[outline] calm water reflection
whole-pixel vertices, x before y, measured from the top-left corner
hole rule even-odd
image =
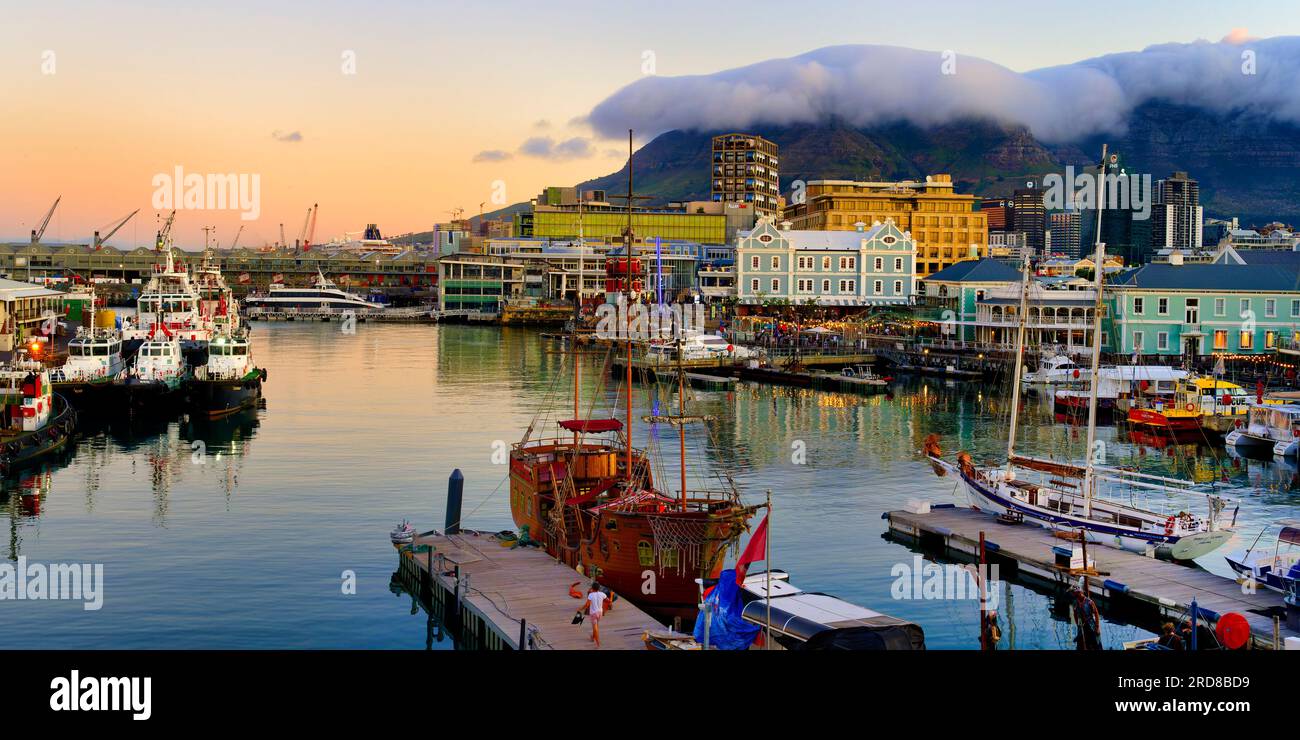
[[[256,357],[269,371],[265,408],[222,422],[108,420],[92,424],[67,459],[4,482],[0,512],[7,532],[4,556],[42,562],[93,562],[105,564],[104,608],[90,613],[74,602],[3,602],[3,647],[425,647],[426,619],[387,586],[396,560],[386,532],[405,516],[423,530],[442,524],[445,477],[457,466],[467,475],[465,518],[475,529],[511,528],[504,468],[493,457],[535,420],[537,433],[553,431],[549,421],[572,414],[566,355],[531,331],[479,327],[359,326],[354,336],[326,324],[258,324]],[[699,411],[717,417],[712,429],[690,428],[687,441],[696,480],[726,468],[753,503],[773,491],[773,558],[803,589],[822,590],[923,624],[932,647],[975,647],[978,642],[975,602],[892,600],[890,568],[913,560],[912,550],[883,538],[881,514],[914,498],[957,503],[951,481],[937,478],[916,453],[927,433],[939,433],[947,450],[969,449],[977,460],[1003,455],[1008,414],[1005,384],[961,384],[911,378],[889,395],[854,396],[746,384],[731,394],[691,391]],[[1268,521],[1300,513],[1294,465],[1243,459],[1202,444],[1163,444],[1111,427],[1100,432],[1109,462],[1217,485],[1242,501],[1238,540],[1248,542]],[[1072,631],[1050,595],[1011,585],[1016,647],[1069,647]],[[1053,422],[1040,398],[1027,400],[1021,447],[1026,453],[1082,456],[1084,430]],[[607,405],[619,398],[617,380],[600,371],[601,354],[584,357],[584,401]],[[657,447],[667,472],[676,467],[676,430],[637,423],[637,442]],[[672,388],[635,387],[638,418],[648,406],[677,402]],[[1138,627],[1109,623],[1103,634],[1108,645],[1148,634]],[[341,587],[346,570],[356,574],[356,595],[345,595]],[[1220,554],[1203,558],[1204,568],[1227,574]]]

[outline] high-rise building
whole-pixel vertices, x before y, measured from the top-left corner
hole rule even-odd
[[[875,182],[816,180],[807,182],[803,202],[787,204],[782,216],[796,230],[855,230],[860,223],[869,226],[892,219],[899,229],[909,232],[917,244],[915,267],[918,277],[923,277],[962,260],[984,257],[988,255],[988,233],[987,214],[974,208],[975,196],[955,193],[950,174],[928,175],[925,181]]]
[[[1055,211],[1048,215],[1048,221],[1051,238],[1051,251],[1077,259],[1081,256],[1081,215],[1078,210]]]
[[[981,202],[980,211],[986,215],[989,231],[1007,231],[1011,220],[1011,202],[1006,199],[986,199]]]
[[[1045,246],[1046,212],[1042,190],[1034,188],[1015,189],[1012,200],[1012,225],[1011,230],[1025,234],[1028,247],[1036,254],[1043,254]]]
[[[712,137],[711,188],[712,201],[751,205],[759,217],[777,217],[780,212],[779,158],[777,144],[762,137],[752,134],[732,133]]]
[[[1203,211],[1199,201],[1199,185],[1197,180],[1189,178],[1187,172],[1174,172],[1172,176],[1156,182],[1152,210],[1152,242],[1154,248],[1194,249],[1202,247],[1202,233]]]
[[[1105,245],[1107,254],[1122,258],[1127,266],[1137,266],[1149,261],[1152,253],[1151,214],[1142,212],[1136,204],[1141,200],[1150,205],[1153,193],[1143,192],[1143,178],[1128,172],[1120,154],[1112,152],[1107,158],[1105,173],[1108,179],[1106,187],[1106,202],[1101,214],[1101,240]],[[1098,222],[1098,213],[1093,207],[1081,211],[1081,256],[1092,257],[1094,253]],[[1089,167],[1089,172],[1095,175],[1095,167]],[[1127,193],[1126,201],[1118,195]]]

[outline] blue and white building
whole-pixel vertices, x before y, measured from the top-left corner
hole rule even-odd
[[[793,304],[815,303],[830,307],[860,307],[910,304],[916,293],[915,263],[916,243],[908,232],[900,231],[891,220],[868,227],[859,223],[855,231],[797,230],[777,227],[769,221],[762,221],[751,231],[739,235],[736,250],[736,291],[740,305],[760,305],[767,301],[783,299]]]

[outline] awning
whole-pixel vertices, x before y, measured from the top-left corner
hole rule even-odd
[[[569,431],[577,432],[598,433],[621,430],[623,426],[622,422],[616,419],[607,418],[605,419],[577,419],[560,421],[558,425]]]

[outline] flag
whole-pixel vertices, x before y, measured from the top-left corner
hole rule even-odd
[[[242,273],[238,276],[238,282],[242,284],[246,284],[251,282],[251,276],[246,272]]]
[[[764,561],[766,557],[768,517],[763,520],[754,531],[746,547],[738,559],[736,569],[736,585],[742,584],[749,564],[758,561]]]
[[[272,276],[272,282],[277,283],[283,283],[283,274],[277,273]]]

